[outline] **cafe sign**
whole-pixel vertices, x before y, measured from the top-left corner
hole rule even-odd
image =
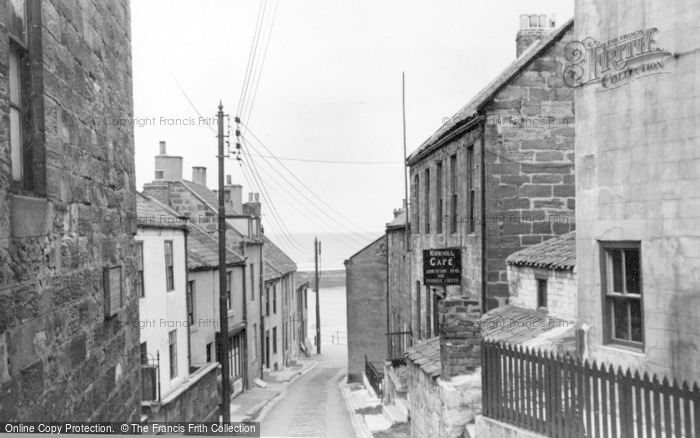
[[[460,285],[462,273],[461,252],[461,248],[444,248],[440,249],[428,249],[423,251],[423,275],[424,285],[439,286]]]

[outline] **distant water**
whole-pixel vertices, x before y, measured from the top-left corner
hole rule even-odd
[[[324,288],[319,290],[321,322],[321,333],[322,345],[337,343],[340,338],[340,344],[347,344],[346,287],[342,287]],[[309,289],[308,296],[308,304],[309,338],[313,341],[315,334],[315,302],[316,297],[313,291]]]
[[[293,233],[287,239],[282,236],[268,233],[266,235],[296,261],[299,271],[312,271],[314,267],[314,238],[317,237],[321,243],[320,270],[331,270],[344,269],[344,261],[381,236],[383,231],[372,233],[358,232],[357,235],[352,233]]]

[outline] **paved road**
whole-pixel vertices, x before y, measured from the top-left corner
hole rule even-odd
[[[347,359],[347,345],[329,345],[323,347],[323,355],[315,358],[320,362],[314,369],[289,386],[286,396],[278,402],[264,418],[261,425],[262,437],[342,437],[353,438],[354,434],[349,415],[337,383],[346,375]]]

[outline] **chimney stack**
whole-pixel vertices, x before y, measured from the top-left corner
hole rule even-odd
[[[192,170],[192,181],[196,184],[201,185],[205,187],[207,186],[206,179],[206,167],[193,167]]]
[[[167,155],[166,146],[166,141],[159,141],[159,155],[155,156],[155,180],[177,181],[182,180],[182,176],[183,158],[179,156],[171,156]]]
[[[556,25],[554,14],[549,18],[544,14],[520,14],[520,29],[517,33],[516,40],[516,57],[520,57],[524,52],[536,42],[543,39],[552,34]]]
[[[394,218],[395,220],[403,211],[403,209],[401,208],[397,209],[395,209],[393,210]]]
[[[231,175],[226,175],[225,196],[230,207],[237,213],[242,214],[242,185],[232,184],[232,179]]]
[[[249,211],[252,211],[253,216],[260,217],[261,215],[261,205],[259,199],[259,193],[249,193],[249,201],[245,204],[248,208]]]

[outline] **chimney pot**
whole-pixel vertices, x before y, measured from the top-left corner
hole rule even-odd
[[[232,179],[231,175],[226,175],[226,184],[228,185],[232,185]]]
[[[520,17],[520,27],[521,29],[525,29],[528,28],[529,24],[529,16],[526,14],[521,14]]]
[[[543,14],[542,13],[539,17],[539,27],[544,28],[548,27],[547,24],[547,15]]]
[[[160,155],[167,155],[166,148],[166,141],[160,141],[159,144],[160,151]]]
[[[530,17],[530,26],[528,27],[532,27],[534,28],[538,26],[538,15],[536,14],[531,14]]]
[[[207,186],[206,179],[206,167],[193,167],[192,170],[192,181],[196,184],[201,185],[206,187]]]

